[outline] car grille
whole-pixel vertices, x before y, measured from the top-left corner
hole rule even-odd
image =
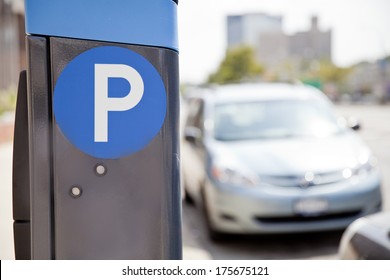
[[[301,175],[260,175],[261,180],[265,183],[277,186],[288,187],[297,187],[304,188],[314,186],[330,184],[335,183],[346,180],[346,179],[343,175],[343,171],[333,171],[335,172],[320,173],[316,173],[312,174],[312,180],[308,180],[305,178],[305,174]]]
[[[278,217],[263,217],[257,216],[256,215],[255,220],[262,223],[278,223],[301,222],[313,222],[320,221],[333,220],[351,218],[357,218],[361,214],[361,210],[356,210],[352,211],[337,213],[332,213],[324,214],[313,216],[305,216],[301,215],[282,217],[284,216]]]

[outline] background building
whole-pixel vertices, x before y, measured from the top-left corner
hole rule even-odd
[[[390,100],[390,56],[383,58],[378,60],[374,62],[362,62],[355,65],[351,68],[351,72],[348,77],[347,82],[348,87],[350,90],[352,101],[368,100],[372,101],[389,102]]]
[[[228,31],[227,35],[228,43],[228,48],[235,47],[242,45],[248,45],[254,47],[258,45],[258,41],[262,34],[273,32],[278,33],[282,32],[282,17],[278,16],[272,16],[262,13],[249,13],[251,14],[236,15],[232,15],[227,17],[227,27]]]
[[[302,32],[298,32],[290,36],[289,37],[289,52],[290,56],[297,58],[312,60],[327,60],[331,61],[331,45],[332,41],[331,34],[331,30],[325,31],[320,31],[318,27],[318,17],[312,17],[311,22],[311,26],[310,30]]]
[[[274,68],[279,65],[283,64],[286,60],[290,61],[305,60],[327,60],[331,61],[332,53],[331,54],[332,36],[331,30],[325,31],[319,30],[317,17],[312,17],[311,22],[311,28],[307,31],[303,31],[290,35],[284,33],[282,28],[283,18],[280,16],[274,16],[261,13],[255,13],[251,14],[235,15],[227,17],[227,32],[228,48],[231,48],[244,45],[251,46],[255,51],[257,59],[268,67]]]

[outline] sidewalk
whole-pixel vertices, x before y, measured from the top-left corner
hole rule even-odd
[[[14,259],[13,236],[12,200],[12,143],[14,127],[14,112],[7,112],[0,116],[0,260]]]
[[[0,259],[3,260],[10,259],[14,259],[13,238],[13,230],[12,207],[12,142],[8,142],[4,143],[0,143]]]

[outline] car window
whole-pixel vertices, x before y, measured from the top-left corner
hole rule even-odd
[[[239,140],[259,138],[274,138],[297,137],[324,137],[341,132],[344,129],[338,123],[336,118],[328,104],[315,100],[279,100],[275,101],[269,101],[246,103],[234,103],[220,104],[215,106],[214,121],[214,137],[219,140]]]

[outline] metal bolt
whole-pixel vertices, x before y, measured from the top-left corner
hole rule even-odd
[[[82,192],[81,188],[77,186],[73,186],[71,189],[71,195],[75,198],[77,198],[81,196]]]
[[[100,164],[98,164],[97,166],[96,164],[95,170],[97,174],[97,175],[101,176],[105,175],[105,174],[107,171],[106,167],[104,165]]]

